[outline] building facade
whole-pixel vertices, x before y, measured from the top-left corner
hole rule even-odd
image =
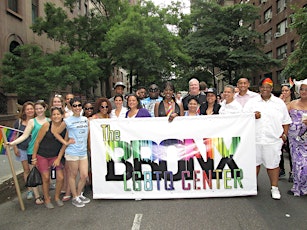
[[[51,53],[59,49],[60,45],[59,43],[47,38],[46,33],[41,36],[34,33],[30,28],[34,21],[38,17],[44,17],[44,6],[46,2],[52,2],[57,6],[65,9],[63,0],[12,0],[0,0],[0,64],[5,53],[13,51],[17,46],[27,44],[33,44],[37,45],[46,53]],[[3,92],[1,85],[0,87],[0,114],[9,114],[16,113],[17,109],[16,103],[10,102],[12,96],[16,101],[18,96],[11,95],[9,96]],[[83,15],[87,14],[88,8],[88,0],[80,0],[79,2],[73,10],[66,10],[67,15],[71,18],[79,15]]]
[[[254,29],[259,32],[262,36],[264,46],[263,51],[270,57],[281,60],[282,63],[280,67],[273,68],[269,71],[260,73],[257,75],[253,76],[252,82],[256,86],[260,78],[264,77],[268,77],[272,78],[276,86],[273,90],[279,90],[281,84],[287,82],[290,77],[295,78],[295,76],[282,76],[282,72],[287,63],[288,56],[295,50],[297,42],[299,41],[299,37],[295,30],[291,29],[289,25],[292,23],[291,15],[294,13],[292,6],[297,6],[298,8],[307,7],[307,0],[251,0],[249,1],[245,1],[256,6],[260,8],[259,15],[259,19],[255,21],[254,25]]]

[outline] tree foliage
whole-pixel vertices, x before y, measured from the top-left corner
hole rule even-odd
[[[46,17],[38,19],[32,27],[33,31],[39,34],[47,33],[48,37],[68,46],[70,50],[78,50],[87,52],[93,58],[97,60],[99,68],[101,69],[100,80],[108,83],[108,79],[114,66],[125,68],[132,75],[138,75],[138,83],[146,84],[152,81],[158,81],[163,78],[169,78],[176,69],[174,67],[177,61],[187,61],[187,57],[182,51],[180,37],[173,34],[168,31],[165,25],[179,23],[176,19],[178,11],[176,5],[171,8],[161,10],[151,2],[143,2],[140,4],[132,6],[126,1],[116,0],[112,1],[106,0],[96,0],[92,1],[94,7],[88,15],[82,16],[75,18],[69,19],[64,10],[51,3],[47,3],[45,7]],[[73,9],[79,1],[73,0],[65,0],[66,7]]]
[[[73,52],[63,49],[52,54],[44,54],[38,46],[34,45],[24,45],[16,48],[13,53],[9,53],[5,54],[1,71],[3,75],[2,80],[3,85],[6,92],[16,92],[21,100],[27,100],[48,99],[51,93],[59,90],[64,89],[68,86],[74,86],[75,92],[82,93],[86,93],[86,90],[97,82],[99,71],[97,64],[94,59],[90,58],[87,53],[75,51]]]
[[[215,66],[225,73],[228,77],[228,82],[232,84],[240,77],[257,70],[263,70],[278,63],[277,61],[269,58],[261,51],[260,36],[256,31],[251,28],[258,15],[257,8],[250,4],[236,4],[232,6],[223,7],[215,3],[206,2],[199,0],[193,2],[190,16],[186,18],[192,26],[189,31],[186,23],[182,23],[183,27],[180,34],[187,35],[185,38],[185,45],[192,58],[192,62],[190,68],[190,74],[194,74],[200,72],[205,72],[209,69],[214,72]]]
[[[297,80],[306,79],[307,73],[307,18],[307,12],[306,8],[301,8],[303,9],[296,9],[296,13],[292,15],[293,22],[290,26],[291,28],[296,29],[297,33],[300,37],[296,50],[289,56],[287,64],[282,74],[286,76],[292,77],[292,78]]]
[[[119,24],[113,26],[107,34],[105,42],[101,44],[110,54],[114,64],[129,70],[130,75],[137,75],[139,81],[144,85],[152,81],[158,82],[162,79],[169,79],[176,70],[175,67],[179,60],[184,61],[188,61],[188,56],[183,53],[181,44],[182,44],[180,37],[176,36],[169,31],[164,23],[170,19],[160,16],[163,15],[160,10],[150,2],[141,6],[137,5],[131,8],[127,18]]]

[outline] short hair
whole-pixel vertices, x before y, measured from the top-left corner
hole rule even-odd
[[[65,99],[66,99],[68,95],[73,95],[71,96],[75,97],[74,94],[70,93],[68,93],[65,95]]]
[[[199,80],[195,78],[193,78],[189,80],[189,86],[191,82],[196,81],[199,85]]]
[[[240,80],[244,79],[248,81],[249,84],[250,82],[250,80],[249,79],[245,77],[242,77],[238,79],[237,84]]]
[[[76,97],[72,98],[69,102],[72,107],[73,103],[78,102],[82,103],[80,102],[82,102],[80,97]]]
[[[199,103],[199,101],[197,97],[195,96],[190,96],[192,97],[188,98],[188,104],[191,100],[195,100],[197,103],[198,105]]]
[[[204,90],[207,89],[207,83],[203,81],[202,80],[199,84],[200,88],[200,90]]]
[[[227,88],[230,88],[234,94],[235,90],[235,87],[232,85],[227,85],[223,87],[225,88],[223,89]]]

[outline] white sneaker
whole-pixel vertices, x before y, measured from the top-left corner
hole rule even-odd
[[[86,205],[79,199],[81,198],[77,197],[72,199],[72,204],[77,207],[83,207]]]
[[[281,199],[281,195],[279,190],[278,187],[272,186],[271,190],[271,194],[272,198],[277,200]]]
[[[79,197],[80,200],[85,204],[89,203],[90,201],[90,199],[84,196],[83,193],[83,191]]]

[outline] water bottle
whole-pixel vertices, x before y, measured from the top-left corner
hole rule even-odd
[[[51,167],[51,179],[56,179],[56,167]]]

